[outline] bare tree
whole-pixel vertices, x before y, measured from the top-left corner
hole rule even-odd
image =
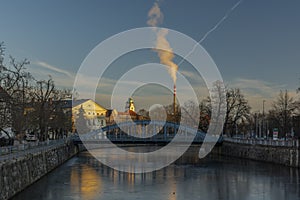
[[[48,80],[44,80],[36,81],[36,83],[31,92],[34,99],[33,98],[34,108],[34,113],[38,127],[38,137],[40,140],[44,140],[48,138],[48,130],[50,117],[51,117],[54,111],[55,107],[53,103],[53,101],[57,100],[59,99],[58,94],[59,94],[58,90],[56,90],[54,82],[50,76]]]
[[[180,107],[182,113],[181,118],[181,119],[180,123],[194,128],[198,128],[197,126],[199,126],[199,105],[195,102],[193,100],[189,100],[185,102],[183,106]],[[197,125],[194,127],[193,126]]]
[[[63,137],[63,135],[68,133],[68,132],[72,131],[72,111],[69,106],[71,106],[67,103],[70,101],[71,95],[71,91],[69,90],[57,90],[58,92],[58,99],[52,101],[52,113],[49,119],[49,128],[53,131],[51,132],[56,134],[52,134],[52,139],[57,139]]]
[[[284,91],[286,92],[280,91],[278,98],[273,102],[272,108],[269,113],[269,117],[273,124],[279,126],[279,133],[281,137],[286,137],[287,133],[289,133],[291,129],[292,125],[292,117],[295,112],[298,108],[297,103],[292,97],[290,97],[287,90]]]
[[[236,130],[237,132],[238,123],[245,123],[246,121],[250,121],[251,116],[250,115],[250,110],[251,108],[248,103],[244,96],[238,88],[234,88],[236,89],[231,89],[227,90],[226,95],[226,102],[227,102],[225,122],[224,124],[223,131],[225,133],[230,130],[231,137]]]
[[[181,114],[181,109],[180,105],[176,104],[176,108],[175,110],[178,112],[174,113],[174,110],[173,104],[171,104],[169,105],[164,106],[165,110],[167,114],[167,121],[179,123],[180,122]]]
[[[60,134],[65,130],[70,129],[72,123],[71,120],[72,117],[70,113],[67,113],[63,110],[62,99],[71,99],[71,90],[60,90],[56,88],[54,82],[50,76],[48,80],[37,80],[27,71],[26,67],[30,64],[28,60],[16,61],[16,59],[9,55],[9,61],[6,65],[4,61],[4,44],[0,42],[0,87],[1,91],[0,100],[0,129],[12,127],[16,133],[22,136],[29,130],[39,132],[38,136],[40,140],[45,140],[48,136],[48,129],[51,127],[60,130]]]
[[[207,132],[210,123],[211,115],[211,109],[212,111],[211,104],[211,100],[208,96],[207,98],[201,101],[199,107],[200,114],[200,118],[199,129],[202,131]]]
[[[137,113],[140,117],[141,116],[142,119],[149,119],[149,111],[148,111],[144,109],[140,109]]]
[[[4,126],[13,128],[17,134],[23,133],[24,129],[26,126],[27,121],[24,116],[25,109],[30,97],[28,92],[30,89],[32,81],[32,77],[30,73],[26,71],[26,67],[29,63],[29,61],[25,59],[20,62],[16,61],[13,57],[9,57],[10,62],[6,66],[4,63],[4,47],[2,42],[0,45],[0,85],[5,92],[9,96],[10,101],[6,101],[6,108],[10,108],[10,115],[6,114],[5,120],[0,126],[4,128]]]
[[[3,63],[4,59],[4,53],[5,49],[4,44],[3,42],[0,42],[0,70],[1,72],[3,67],[4,67]]]

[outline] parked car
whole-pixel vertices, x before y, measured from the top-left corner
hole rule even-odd
[[[9,146],[14,144],[15,134],[12,130],[11,128],[7,128],[0,130],[0,146]]]
[[[30,141],[28,142],[33,141],[37,141],[38,139],[34,132],[33,132],[26,134],[26,139],[25,137],[26,141]]]

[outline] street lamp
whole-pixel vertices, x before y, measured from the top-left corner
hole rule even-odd
[[[263,118],[264,116],[264,105],[266,101],[267,100],[263,100]]]
[[[262,113],[262,134],[263,138],[265,135],[265,127],[264,124],[265,126],[264,122],[264,118],[265,118],[264,112],[265,104],[266,100],[263,100],[262,109],[263,110]]]

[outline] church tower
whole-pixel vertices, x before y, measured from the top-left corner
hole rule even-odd
[[[135,108],[133,99],[131,98],[130,97],[126,103],[125,111],[127,112],[131,111],[135,112]]]

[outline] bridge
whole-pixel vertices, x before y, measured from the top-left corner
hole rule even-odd
[[[180,139],[178,141],[183,143],[191,141],[191,137],[193,143],[202,143],[206,136],[206,142],[213,142],[222,143],[223,139],[222,137],[208,135],[201,131],[196,128],[189,127],[189,126],[172,122],[157,121],[151,120],[139,120],[133,122],[129,121],[118,123],[106,126],[100,129],[91,131],[85,134],[80,134],[80,137],[76,135],[73,139],[74,144],[89,143],[87,144],[96,143],[105,143],[110,142],[114,143],[139,144],[158,144],[160,143],[165,144],[170,142],[176,137]]]

